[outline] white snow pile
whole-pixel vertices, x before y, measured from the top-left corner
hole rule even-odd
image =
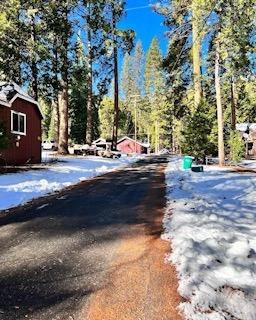
[[[197,173],[181,170],[181,160],[176,158],[171,160],[166,171],[167,192],[168,204],[164,222],[165,232],[162,238],[172,241],[172,253],[166,257],[168,261],[175,264],[178,272],[179,282],[179,292],[186,302],[181,303],[180,308],[188,320],[256,320],[256,175],[252,173],[234,173],[216,168],[207,167],[203,173]]]
[[[256,161],[254,160],[246,160],[242,161],[241,165],[246,168],[249,169],[254,169],[252,170],[256,169]]]
[[[4,174],[0,175],[0,210],[7,209],[27,202],[31,200],[62,189],[69,186],[116,169],[133,162],[139,159],[139,156],[128,157],[124,156],[119,159],[106,159],[92,156],[90,157],[60,157],[61,162],[58,162],[50,166],[46,169],[38,170],[32,170],[10,174]]]

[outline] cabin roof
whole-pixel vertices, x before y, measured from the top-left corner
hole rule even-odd
[[[146,143],[143,143],[137,140],[136,142],[134,139],[133,139],[127,136],[124,136],[124,137],[118,140],[117,144],[118,144],[125,140],[129,140],[133,142],[135,142],[143,147],[148,148],[150,147],[150,144]]]
[[[252,131],[256,130],[256,123],[237,123],[236,126],[236,130],[237,130],[243,133],[249,131],[247,132]]]
[[[10,81],[11,82],[4,81],[0,81],[0,105],[11,107],[12,103],[18,98],[22,99],[36,105],[42,118],[44,117],[41,109],[37,101],[31,97],[18,85],[14,82]]]

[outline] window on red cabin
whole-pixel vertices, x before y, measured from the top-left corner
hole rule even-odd
[[[25,114],[13,111],[11,111],[11,131],[16,134],[26,135],[26,116]]]

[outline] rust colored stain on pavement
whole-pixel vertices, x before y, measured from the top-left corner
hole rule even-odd
[[[132,226],[127,235],[122,241],[117,251],[116,256],[112,264],[107,278],[107,282],[102,289],[94,293],[91,298],[88,308],[80,318],[84,320],[181,320],[177,307],[181,300],[177,292],[177,280],[175,268],[172,266],[164,263],[164,258],[169,249],[170,244],[160,239],[162,228],[162,220],[164,212],[165,201],[164,168],[163,166],[158,169],[159,172],[156,183],[154,183],[138,208],[138,214],[145,223]]]

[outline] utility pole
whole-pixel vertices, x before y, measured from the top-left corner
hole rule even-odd
[[[112,142],[111,149],[116,151],[117,147],[118,134],[119,120],[119,88],[118,77],[119,79],[118,70],[118,56],[117,39],[115,34],[116,24],[116,19],[113,4],[112,7],[112,26],[113,48],[113,61],[114,81],[114,120],[112,136]]]
[[[135,151],[137,154],[137,98],[141,96],[139,95],[135,95],[131,96],[131,98],[135,98],[134,103],[134,133],[135,147]]]
[[[135,101],[134,105],[135,111],[135,153],[137,153],[137,97],[135,97]]]

